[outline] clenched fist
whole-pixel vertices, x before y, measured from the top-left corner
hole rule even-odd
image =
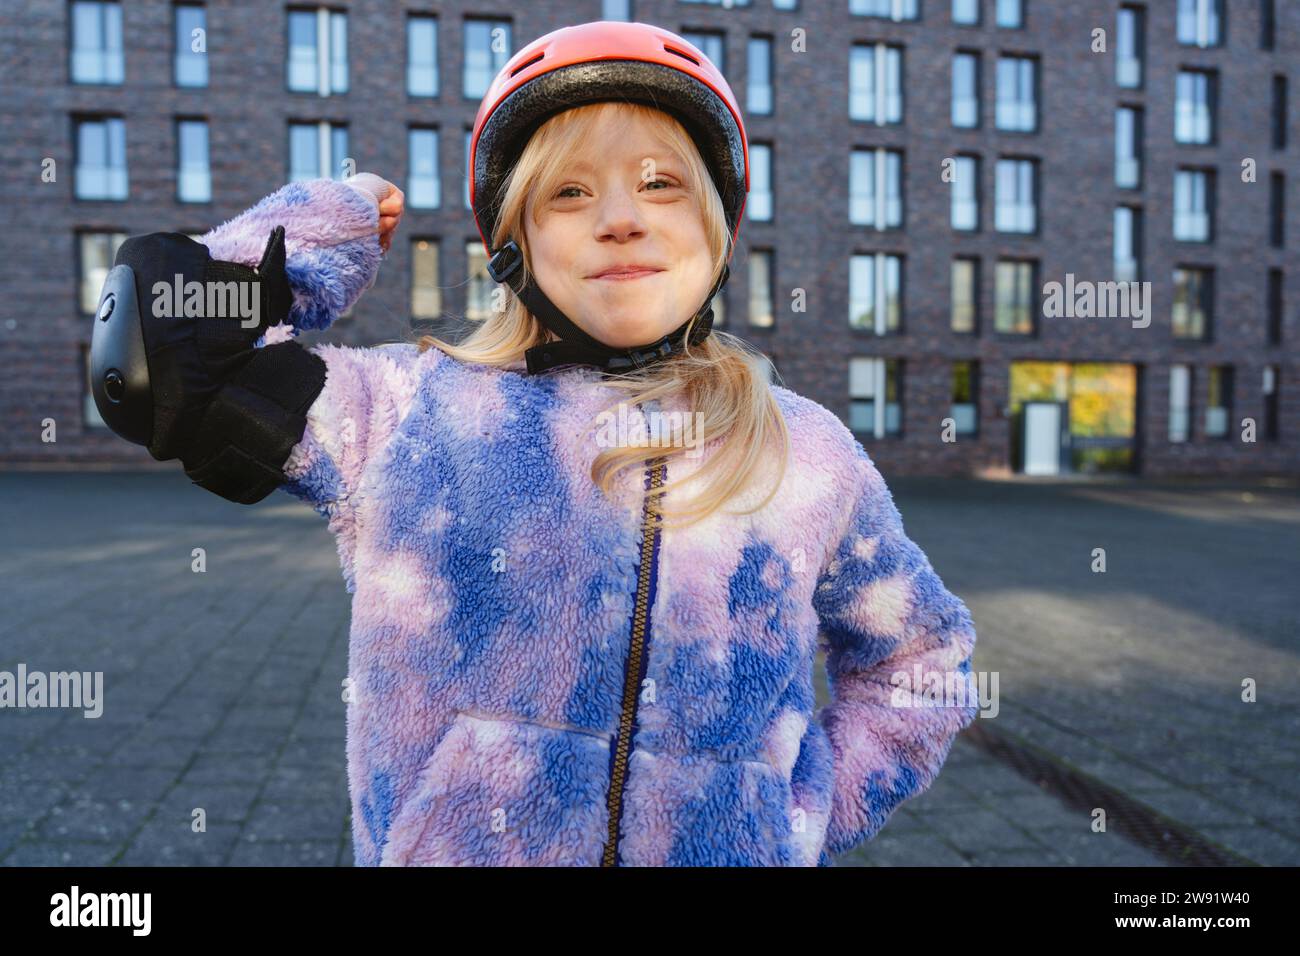
[[[367,195],[378,205],[379,213],[378,229],[381,248],[386,253],[390,248],[393,234],[399,223],[404,210],[404,193],[395,185],[374,174],[362,172],[345,180],[347,184]]]

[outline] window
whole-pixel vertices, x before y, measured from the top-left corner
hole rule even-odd
[[[1179,169],[1175,171],[1173,228],[1174,238],[1179,240],[1209,242],[1213,233],[1213,219],[1214,187],[1212,170]]]
[[[72,83],[101,84],[122,84],[124,68],[121,5],[116,2],[100,2],[96,0],[77,0],[71,7],[70,75]]]
[[[1196,70],[1179,70],[1176,79],[1175,114],[1175,141],[1180,143],[1199,144],[1210,144],[1214,138],[1215,76],[1212,71]]]
[[[850,13],[857,15],[886,18],[897,21],[918,19],[918,5],[917,0],[850,0],[849,5]]]
[[[749,325],[757,327],[771,327],[774,323],[773,307],[772,266],[773,255],[771,250],[752,249],[748,255],[749,275]]]
[[[631,0],[603,0],[601,19],[627,22],[632,20]]]
[[[1178,0],[1177,11],[1177,39],[1180,44],[1202,47],[1221,46],[1222,0]]]
[[[880,358],[855,357],[850,360],[850,406],[849,427],[851,431],[877,438],[901,435],[901,360]]]
[[[873,150],[853,150],[851,155],[849,212],[851,223],[882,229],[901,226],[903,217],[902,200],[902,154],[897,151],[880,148]]]
[[[1118,282],[1140,282],[1141,211],[1136,208],[1125,206],[1117,206],[1114,211],[1113,228],[1113,247],[1114,279]]]
[[[717,68],[721,72],[725,74],[725,39],[723,34],[718,32],[694,31],[695,32],[684,31],[680,35],[687,41],[699,49]]]
[[[466,255],[468,266],[468,276],[466,318],[471,321],[480,321],[488,318],[492,315],[493,289],[497,284],[488,274],[486,269],[488,258],[481,239],[476,237],[466,242]]]
[[[980,0],[952,0],[951,16],[953,24],[966,25],[978,25],[980,21]]]
[[[955,128],[976,128],[979,124],[980,116],[979,69],[979,54],[971,52],[958,51],[953,58],[951,119]]]
[[[1175,338],[1192,340],[1209,341],[1212,313],[1212,272],[1209,268],[1189,267],[1175,267],[1174,272],[1174,294],[1172,308],[1172,331]]]
[[[175,42],[174,65],[174,81],[177,87],[208,87],[208,64],[206,50],[206,8],[200,5],[178,4],[174,9]]]
[[[1287,142],[1288,102],[1288,82],[1286,74],[1278,74],[1273,77],[1271,109],[1272,143],[1274,149],[1280,150],[1286,148]]]
[[[995,228],[1002,232],[1034,233],[1037,228],[1036,205],[1036,164],[1034,160],[1004,158],[997,161],[996,171],[995,218]]]
[[[1024,17],[1023,0],[996,0],[996,25],[1001,28],[1022,28],[1024,24]]]
[[[463,192],[463,204],[466,209],[472,209],[472,205],[470,188],[472,149],[472,127],[465,129],[463,133],[463,144],[465,160],[465,172]]]
[[[442,311],[439,258],[439,244],[437,239],[416,237],[411,239],[411,269],[410,310],[412,319],[437,319]]]
[[[346,126],[322,121],[318,123],[291,123],[289,127],[290,141],[290,182],[322,178],[343,179],[349,146],[348,130]]]
[[[951,303],[950,326],[954,333],[975,334],[978,329],[978,259],[958,257],[953,259],[951,266]]]
[[[1273,50],[1275,46],[1276,18],[1275,0],[1260,0],[1260,50]]]
[[[951,185],[950,223],[953,229],[972,231],[979,229],[979,157],[960,155],[955,157],[954,170],[954,179]]]
[[[414,96],[437,97],[440,93],[437,50],[438,42],[438,22],[436,17],[412,14],[407,17],[407,93]]]
[[[323,96],[348,92],[347,14],[321,7],[310,9],[289,9],[288,14],[288,32],[287,86],[290,91],[317,93]]]
[[[1270,220],[1269,235],[1271,245],[1277,248],[1282,248],[1285,243],[1285,220],[1286,194],[1284,173],[1275,170],[1270,177]]]
[[[481,99],[486,93],[491,82],[509,59],[512,53],[511,22],[504,20],[484,20],[475,19],[464,21],[464,57],[462,81],[463,95],[471,99]]]
[[[746,211],[751,221],[772,221],[774,212],[774,199],[772,189],[772,148],[770,144],[762,143],[750,143],[750,168],[751,186],[746,206]]]
[[[76,121],[75,198],[87,200],[125,200],[128,196],[129,186],[127,169],[124,120],[119,117],[105,117]]]
[[[1278,382],[1279,370],[1277,366],[1269,365],[1263,367],[1262,393],[1264,410],[1264,425],[1262,438],[1268,441],[1277,441],[1279,436],[1278,395]]]
[[[126,232],[82,232],[78,236],[79,270],[80,275],[79,290],[79,311],[86,316],[93,316],[97,310],[103,284],[116,256],[118,249],[127,236]]]
[[[878,125],[902,123],[903,106],[902,77],[902,48],[879,43],[874,45],[854,44],[851,49],[850,64],[849,112],[851,118],[874,122]]]
[[[850,326],[883,335],[900,332],[902,305],[902,258],[892,253],[852,255],[850,265]]]
[[[713,314],[712,325],[715,327],[724,327],[727,320],[726,311],[726,290],[725,288],[718,291],[718,292],[711,301],[711,306]]]
[[[1036,130],[1036,62],[1034,58],[1028,57],[1001,55],[997,64],[997,82],[996,125],[998,129],[1029,132]]]
[[[954,361],[952,365],[952,387],[950,415],[954,421],[955,433],[959,435],[973,435],[978,433],[978,363],[974,361]]]
[[[1233,370],[1231,366],[1211,366],[1208,371],[1208,394],[1205,418],[1205,433],[1208,438],[1224,438],[1228,436],[1230,428],[1233,384]]]
[[[783,10],[798,10],[798,0],[773,0],[773,5],[774,9]]]
[[[441,191],[438,162],[439,146],[438,129],[426,128],[409,128],[408,133],[409,176],[405,192],[407,205],[413,208],[433,209],[440,207]]]
[[[1002,260],[997,263],[995,287],[995,331],[1002,334],[1033,335],[1035,330],[1035,262]]]
[[[211,176],[209,160],[209,140],[208,123],[204,120],[192,120],[185,119],[177,121],[178,166],[177,187],[178,201],[205,203],[211,201]]]
[[[1123,106],[1116,109],[1115,117],[1116,128],[1115,145],[1115,185],[1124,188],[1136,189],[1140,186],[1141,172],[1142,134],[1143,130],[1141,109]]]
[[[1116,72],[1115,79],[1118,86],[1124,88],[1141,88],[1143,80],[1142,74],[1145,40],[1144,10],[1140,7],[1122,6],[1117,15],[1116,58]]]
[[[1267,340],[1269,344],[1274,345],[1280,344],[1282,339],[1283,311],[1283,271],[1278,268],[1270,268],[1268,272],[1266,298]]]
[[[1188,365],[1177,364],[1170,367],[1169,390],[1170,407],[1168,436],[1170,442],[1186,442],[1189,437],[1191,414],[1191,370]]]
[[[771,114],[773,110],[773,43],[769,37],[751,36],[747,46],[748,62],[747,109],[752,114]]]

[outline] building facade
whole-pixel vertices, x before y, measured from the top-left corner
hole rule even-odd
[[[886,474],[1131,471],[1148,475],[1300,474],[1300,128],[1294,103],[1300,53],[1300,4],[1291,0],[726,0],[544,0],[524,5],[403,0],[337,0],[326,5],[148,0],[32,0],[5,13],[0,131],[6,228],[0,232],[5,291],[0,336],[8,373],[0,382],[0,463],[150,461],[146,452],[108,433],[96,415],[84,373],[98,291],[118,243],[128,235],[163,230],[201,234],[290,180],[371,170],[403,187],[408,209],[376,285],[322,340],[361,345],[409,339],[422,328],[453,335],[484,315],[493,285],[468,203],[467,146],[477,106],[490,80],[515,50],[552,28],[595,19],[639,19],[679,32],[719,64],[740,99],[751,144],[751,192],[717,323],[770,355],[784,384],[841,414]]]

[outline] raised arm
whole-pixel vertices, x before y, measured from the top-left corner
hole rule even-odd
[[[254,265],[260,260],[267,237],[277,225],[284,225],[286,257],[285,274],[294,297],[285,323],[297,331],[326,329],[370,287],[377,277],[381,256],[379,237],[379,204],[390,185],[373,174],[363,173],[344,181],[320,179],[288,184],[237,217],[204,234],[200,239],[215,259]]]
[[[326,385],[327,362],[292,340],[299,328],[324,329],[373,284],[380,259],[380,197],[394,187],[366,174],[347,182],[324,180],[290,184],[196,242],[178,233],[157,233],[130,238],[122,245],[102,291],[92,341],[91,388],[100,412],[115,433],[146,446],[157,460],[180,459],[193,482],[229,500],[252,504],[284,482],[283,465],[305,434],[306,413]]]

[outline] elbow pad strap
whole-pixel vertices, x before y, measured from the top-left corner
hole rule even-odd
[[[324,387],[327,367],[325,361],[293,340],[253,349],[253,355],[215,394],[204,413],[198,433],[181,461],[192,482],[230,501],[243,504],[255,504],[284,482],[283,465],[306,431],[306,412]]]

